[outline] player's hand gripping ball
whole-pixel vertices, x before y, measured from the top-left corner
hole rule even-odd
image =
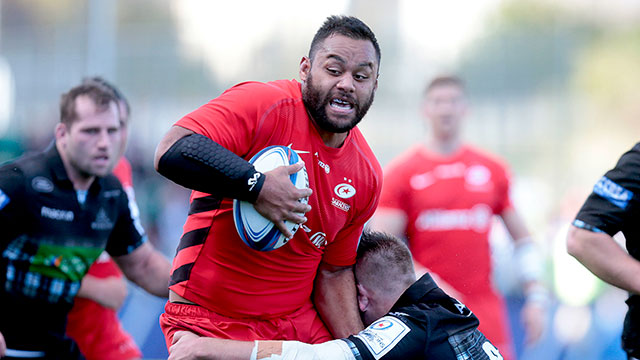
[[[273,223],[257,212],[251,203],[244,201],[240,201],[236,199],[233,203],[233,211],[236,230],[243,242],[255,250],[264,251],[270,251],[279,248],[289,241]],[[291,148],[284,146],[277,145],[267,147],[259,152],[251,158],[249,162],[252,163],[257,170],[263,173],[274,169],[280,166],[286,166],[294,164],[300,161],[300,157]],[[309,184],[308,176],[305,166],[299,172],[290,175],[291,182],[299,189],[308,188]],[[285,221],[285,224],[293,235],[301,225],[290,221]],[[308,203],[308,198],[302,198],[297,201]]]

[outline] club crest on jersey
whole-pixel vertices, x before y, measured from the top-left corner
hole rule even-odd
[[[468,168],[465,173],[465,180],[469,185],[474,186],[484,186],[490,181],[491,177],[491,173],[488,168],[482,165],[473,165]]]
[[[94,230],[107,230],[112,229],[114,225],[112,221],[111,221],[103,208],[100,208],[96,216],[96,217],[95,221],[91,223],[91,228]]]
[[[342,183],[337,185],[334,189],[334,193],[339,197],[343,199],[347,199],[353,197],[356,193],[356,191],[355,187],[350,184],[353,180],[345,178],[343,179],[347,182],[346,183]]]

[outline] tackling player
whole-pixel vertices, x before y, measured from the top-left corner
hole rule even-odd
[[[417,282],[410,252],[400,239],[378,232],[364,232],[359,247],[355,273],[358,284],[358,300],[363,320],[369,327],[357,335],[316,345],[312,345],[291,341],[268,341],[244,342],[198,337],[191,333],[183,332],[176,335],[175,343],[170,349],[170,360],[209,359],[241,360],[270,359],[302,360],[321,359],[344,360],[361,360],[382,359],[387,360],[430,359],[453,360],[459,359],[476,360],[498,360],[502,358],[498,350],[477,330],[478,320],[463,304],[445,294],[427,273]]]

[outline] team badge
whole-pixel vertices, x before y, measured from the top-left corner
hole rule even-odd
[[[349,182],[347,183],[342,183],[337,185],[334,189],[334,193],[339,197],[343,199],[347,199],[353,197],[356,193],[356,189],[350,184],[352,180],[345,178],[344,180]]]

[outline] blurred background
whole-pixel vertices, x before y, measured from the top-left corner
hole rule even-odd
[[[425,131],[418,109],[421,93],[428,80],[437,73],[456,73],[466,79],[473,108],[465,126],[466,139],[507,159],[514,174],[514,201],[546,254],[547,281],[555,296],[549,326],[542,342],[529,347],[522,345],[522,330],[512,321],[521,359],[625,359],[618,345],[627,294],[597,280],[564,252],[566,228],[600,175],[613,166],[618,156],[638,141],[640,103],[640,2],[633,0],[451,0],[444,2],[413,0],[326,0],[318,3],[289,0],[258,1],[139,0],[0,0],[0,162],[45,146],[52,140],[60,95],[87,76],[100,75],[117,85],[131,102],[132,112],[127,156],[134,166],[134,185],[142,216],[152,243],[172,258],[187,213],[188,191],[157,175],[151,165],[156,144],[175,121],[236,83],[248,80],[266,81],[284,78],[298,78],[298,62],[307,52],[313,34],[329,14],[349,14],[361,18],[375,31],[382,49],[381,71],[376,101],[360,126],[383,166],[412,143],[421,140]],[[167,357],[157,318],[165,301],[150,297],[133,287],[120,316],[148,358]],[[515,318],[522,300],[511,277],[509,242],[498,225],[493,237],[497,284],[508,297]]]

